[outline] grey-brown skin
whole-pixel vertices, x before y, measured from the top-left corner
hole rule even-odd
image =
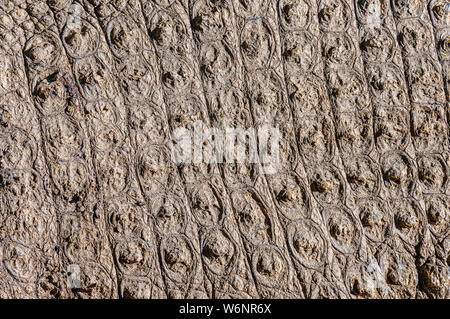
[[[0,4],[0,298],[136,298],[449,298],[450,265],[449,102],[449,3],[444,0],[269,0],[11,0]],[[256,128],[263,124],[278,126],[281,132],[280,169],[274,174],[265,174],[261,163],[173,163],[166,144],[177,127],[193,129],[196,120],[211,127]],[[70,280],[76,271],[80,277],[75,286]]]

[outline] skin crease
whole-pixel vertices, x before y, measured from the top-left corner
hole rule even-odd
[[[450,299],[449,282],[450,194],[449,63],[449,1],[437,0],[108,0],[12,0],[0,5],[0,266],[0,298],[77,299],[189,299],[250,298]],[[229,129],[244,134],[227,142],[246,147],[239,149],[245,160],[233,162],[230,152],[216,158],[207,154],[221,146],[219,137]],[[263,125],[280,130],[279,153],[258,134]],[[179,313],[213,316],[215,309],[184,303]],[[265,169],[274,156],[280,157],[270,172]],[[189,139],[181,140],[174,133],[190,133]],[[182,162],[172,150],[185,150]],[[197,129],[206,134],[201,140],[194,137]],[[271,141],[277,138],[275,129],[270,134]]]

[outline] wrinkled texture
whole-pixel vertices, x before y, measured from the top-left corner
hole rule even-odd
[[[140,299],[171,298],[437,298],[450,299],[450,150],[449,146],[450,4],[445,0],[0,0],[0,298],[123,298]],[[197,120],[209,127],[250,129],[265,124],[280,128],[280,168],[273,174],[265,174],[263,159],[241,163],[173,163],[167,144],[176,128],[193,129]]]

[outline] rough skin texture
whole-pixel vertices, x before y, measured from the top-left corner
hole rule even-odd
[[[450,76],[450,3],[446,0],[194,0],[0,0],[0,298],[435,298],[450,298],[449,80]],[[265,174],[260,163],[174,164],[165,143],[177,127],[191,128],[198,119],[210,127],[256,128],[265,123],[281,129],[281,167],[276,174]],[[75,268],[80,270],[79,286],[72,286],[68,280]]]

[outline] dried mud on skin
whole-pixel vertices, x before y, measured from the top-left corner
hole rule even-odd
[[[446,0],[192,0],[0,0],[0,298],[450,298],[450,230],[449,141],[450,3]],[[192,129],[198,120],[212,127],[257,128],[265,123],[281,129],[280,170],[274,175],[264,175],[261,163],[175,164],[165,143],[177,127]],[[67,278],[75,265],[80,269],[80,288],[70,287]]]

